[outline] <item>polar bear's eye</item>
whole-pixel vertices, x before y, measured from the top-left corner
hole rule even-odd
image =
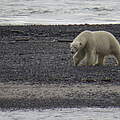
[[[79,44],[82,45],[82,43]]]

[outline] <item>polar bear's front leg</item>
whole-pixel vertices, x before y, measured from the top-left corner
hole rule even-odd
[[[78,57],[75,55],[73,57],[74,66],[77,66],[78,65],[80,61]]]
[[[74,66],[77,66],[81,60],[85,57],[85,52],[83,51],[78,51],[78,53],[77,51],[73,57]]]

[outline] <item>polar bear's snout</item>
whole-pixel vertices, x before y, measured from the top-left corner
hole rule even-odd
[[[70,52],[73,54],[74,54],[79,50],[76,48],[71,48]]]
[[[74,51],[72,50],[71,49],[71,53],[74,54]]]
[[[70,52],[73,54],[77,52],[77,49],[73,48],[72,49],[71,47]]]

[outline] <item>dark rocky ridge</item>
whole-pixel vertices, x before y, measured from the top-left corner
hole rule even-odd
[[[114,34],[117,39],[120,40],[120,25],[113,25],[60,25],[56,26],[51,25],[47,26],[42,25],[38,26],[37,25],[33,26],[0,26],[0,38],[1,36],[0,43],[0,82],[4,82],[15,81],[19,82],[46,83],[63,83],[90,82],[94,81],[95,82],[100,82],[102,81],[118,83],[120,82],[119,77],[120,79],[120,70],[119,66],[109,65],[111,66],[106,66],[84,67],[86,66],[78,67],[74,67],[72,62],[71,61],[72,57],[70,53],[69,42],[77,35],[82,31],[85,30],[105,30],[110,32]],[[106,63],[109,64],[115,64],[115,59],[114,61],[113,57],[109,57]]]

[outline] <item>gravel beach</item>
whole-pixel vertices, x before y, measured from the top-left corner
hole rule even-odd
[[[83,66],[75,67],[73,66],[72,57],[69,46],[70,42],[81,32],[85,30],[93,30],[91,31],[100,30],[105,30],[110,32],[120,41],[120,24],[92,25],[86,24],[84,25],[39,25],[17,26],[0,26],[0,108],[10,109],[11,108],[17,109],[26,108],[45,108],[68,107],[92,107],[96,106],[103,107],[120,107],[120,67],[116,65],[116,61],[114,57],[110,56],[106,58],[106,66]]]

